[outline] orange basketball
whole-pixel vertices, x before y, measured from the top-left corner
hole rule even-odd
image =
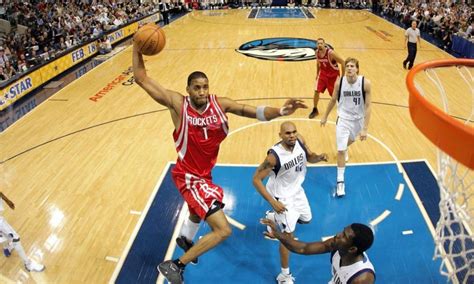
[[[138,29],[133,38],[140,53],[148,56],[155,55],[162,51],[166,43],[165,35],[162,29],[158,26],[152,23],[150,23],[145,25]]]

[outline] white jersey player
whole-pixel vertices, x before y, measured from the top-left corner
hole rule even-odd
[[[0,191],[0,242],[3,242],[3,252],[6,257],[10,257],[12,251],[16,250],[23,261],[27,271],[31,271],[40,272],[45,269],[44,265],[35,262],[28,258],[22,246],[20,241],[20,237],[14,229],[10,225],[3,216],[4,207],[3,202],[4,200],[11,209],[15,209],[14,203],[9,199]]]
[[[358,75],[359,69],[359,63],[357,59],[353,58],[347,58],[345,62],[345,75],[335,84],[335,94],[329,103],[326,111],[321,120],[321,126],[325,125],[329,114],[337,102],[338,108],[338,116],[336,129],[337,155],[337,181],[336,194],[339,198],[345,195],[345,187],[344,178],[345,166],[348,159],[347,149],[355,140],[359,134],[361,142],[366,140],[371,111],[371,88],[370,81],[362,76]]]
[[[327,155],[323,154],[319,155],[311,151],[307,146],[303,137],[297,133],[296,126],[291,122],[284,122],[281,126],[279,135],[282,140],[271,148],[268,152],[265,161],[259,166],[254,175],[253,183],[259,193],[269,202],[274,211],[267,211],[267,218],[271,218],[277,222],[279,226],[279,230],[285,234],[292,237],[297,223],[309,223],[312,217],[311,210],[305,193],[302,187],[306,173],[306,166],[307,162],[314,163],[321,161],[327,161]],[[292,284],[294,280],[289,268],[289,251],[281,244],[280,251],[281,272],[277,278],[278,283]],[[263,181],[268,175],[269,178],[265,188]]]
[[[286,248],[295,253],[307,255],[316,254],[332,253],[331,261],[332,263],[332,277],[328,284],[346,284],[350,283],[357,284],[373,284],[375,281],[375,270],[365,251],[371,247],[374,240],[374,236],[372,230],[364,224],[354,223],[344,228],[344,230],[332,238],[322,242],[301,242],[277,230],[277,226],[273,220],[267,218],[261,220],[261,223],[270,227],[273,231],[272,236],[278,239]]]

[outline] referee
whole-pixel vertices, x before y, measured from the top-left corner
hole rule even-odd
[[[405,45],[408,49],[408,53],[407,57],[403,62],[403,68],[407,70],[407,62],[408,64],[408,69],[411,69],[413,67],[417,51],[417,42],[420,47],[421,47],[420,42],[420,31],[417,27],[417,22],[412,20],[411,27],[406,30],[405,33]]]

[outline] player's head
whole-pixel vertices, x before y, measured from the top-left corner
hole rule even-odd
[[[341,233],[337,234],[335,240],[336,244],[336,248],[341,254],[345,254],[349,253],[355,255],[361,254],[371,247],[372,243],[373,245],[374,238],[372,230],[367,226],[363,224],[358,223],[354,223],[345,228]]]
[[[324,39],[322,38],[318,38],[317,41],[317,46],[318,50],[324,50],[326,48],[326,44]]]
[[[348,57],[345,61],[345,71],[347,76],[351,76],[359,74],[359,62],[357,59],[352,57]]]
[[[373,245],[374,237],[373,232],[371,228],[363,224],[358,223],[354,223],[350,226],[354,233],[354,236],[352,240],[353,244],[357,249],[357,254],[361,254],[371,247],[372,243]]]
[[[207,102],[209,92],[209,82],[206,74],[200,71],[195,71],[188,76],[187,85],[186,91],[187,91],[194,106],[196,107],[200,107],[208,103]]]
[[[280,128],[280,132],[279,135],[282,140],[283,144],[289,147],[293,147],[296,143],[297,137],[297,130],[295,124],[291,122],[287,121],[282,123]]]

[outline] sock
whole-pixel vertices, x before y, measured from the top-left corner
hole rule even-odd
[[[180,269],[184,269],[185,268],[185,264],[182,263],[179,258],[175,260],[173,260],[173,264],[174,262]]]
[[[285,268],[282,267],[281,270],[282,273],[286,275],[289,275],[290,274],[290,270],[289,267]]]
[[[188,217],[183,224],[183,225],[180,232],[180,236],[184,236],[188,241],[192,242],[199,228],[200,223],[196,223],[192,222]]]
[[[21,241],[13,241],[13,247],[18,253],[21,258],[25,264],[29,264],[31,261],[26,255],[25,251],[20,242]]]
[[[337,167],[337,182],[344,182],[344,177],[345,167]]]

